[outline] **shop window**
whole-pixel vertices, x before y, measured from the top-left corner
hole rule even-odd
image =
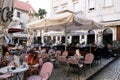
[[[74,3],[73,6],[74,12],[80,11],[79,5],[78,1],[77,3]]]
[[[113,0],[104,0],[104,5],[105,7],[109,7],[113,6]]]
[[[96,9],[95,8],[95,0],[88,0],[88,5],[89,11]]]

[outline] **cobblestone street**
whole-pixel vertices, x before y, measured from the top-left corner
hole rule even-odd
[[[90,79],[88,80],[120,80],[120,58],[118,58],[118,59],[114,61],[109,65],[98,73]]]
[[[55,79],[59,80],[85,80],[98,71],[110,62],[112,61],[113,61],[114,58],[106,59],[103,58],[102,61],[102,63],[97,66],[94,65],[93,68],[89,69],[90,68],[85,69],[86,75],[86,77],[83,72],[82,70],[80,73],[80,74],[75,73],[71,73],[71,71],[69,77],[67,75],[68,70],[68,66],[64,67],[66,66],[60,66],[60,64],[58,68],[54,68],[53,72],[50,78],[50,80],[57,80]],[[97,80],[99,79],[94,79]],[[90,80],[92,80],[91,78]],[[111,64],[112,63],[110,63],[110,64]],[[78,79],[78,78],[79,78],[80,79]]]

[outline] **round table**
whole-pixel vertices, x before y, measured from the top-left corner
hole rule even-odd
[[[9,66],[3,67],[0,69],[0,73],[9,73],[14,74],[14,80],[17,80],[17,75],[19,78],[19,80],[21,80],[20,76],[19,75],[20,72],[23,72],[29,69],[29,67],[28,66],[24,66],[22,65],[14,69],[11,69],[15,66]]]

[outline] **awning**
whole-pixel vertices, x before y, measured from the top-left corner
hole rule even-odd
[[[25,31],[23,29],[15,28],[9,28],[8,31],[8,33],[12,33],[21,32]]]
[[[105,26],[113,26],[120,25],[120,21],[112,21],[108,22],[100,23],[103,24]]]

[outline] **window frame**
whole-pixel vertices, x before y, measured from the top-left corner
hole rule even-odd
[[[114,1],[115,0],[111,0],[112,1],[111,4],[112,5],[105,5],[107,4],[106,1],[107,0],[104,0],[104,8],[107,8],[115,6],[114,5]],[[110,1],[110,0],[109,0],[109,1]]]
[[[89,12],[95,10],[96,4],[96,0],[94,0],[94,5],[95,6],[91,7],[91,2],[93,5],[93,0],[88,0],[88,10]]]
[[[20,17],[21,14],[18,10],[17,12],[17,17],[21,18]]]
[[[74,12],[80,11],[81,10],[76,10],[75,5],[75,4],[79,5],[79,2],[74,2],[73,4],[73,8]]]
[[[61,5],[62,7],[62,11],[65,10],[67,10],[67,7],[68,3],[65,3]],[[64,8],[64,9],[63,10],[63,8]]]

